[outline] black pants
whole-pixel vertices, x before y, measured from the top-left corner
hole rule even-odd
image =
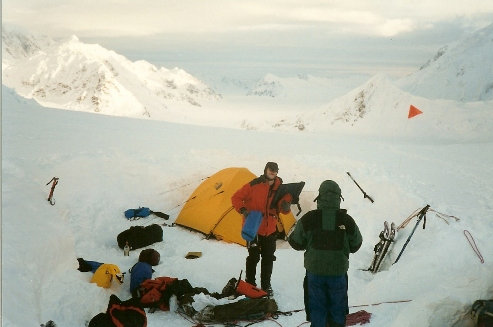
[[[257,236],[257,245],[248,247],[248,251],[249,255],[246,259],[246,282],[256,285],[256,269],[261,256],[261,288],[265,290],[271,286],[271,278],[273,267],[273,262],[277,259],[274,255],[276,248],[277,233],[272,234],[267,236]]]

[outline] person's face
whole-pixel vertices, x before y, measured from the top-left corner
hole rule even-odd
[[[277,175],[278,172],[276,171],[271,170],[270,168],[267,168],[266,172],[266,176],[268,180],[274,180]]]

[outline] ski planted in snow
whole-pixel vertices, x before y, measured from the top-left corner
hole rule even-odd
[[[391,244],[394,240],[396,232],[396,227],[394,223],[391,223],[390,229],[388,223],[386,220],[384,223],[384,229],[379,235],[379,242],[375,245],[374,250],[375,253],[371,264],[368,270],[374,273],[378,272]]]

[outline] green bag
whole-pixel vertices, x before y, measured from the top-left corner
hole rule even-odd
[[[253,299],[247,298],[237,302],[223,305],[214,306],[214,320],[216,321],[223,322],[239,320],[247,320],[260,319],[273,314],[278,311],[278,306],[274,299],[264,298]]]

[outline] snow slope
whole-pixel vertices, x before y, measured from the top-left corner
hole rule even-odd
[[[116,264],[125,272],[137,261],[139,251],[132,251],[130,257],[124,257],[116,242],[117,234],[133,225],[144,225],[163,222],[161,218],[147,218],[130,222],[122,216],[125,209],[145,206],[171,214],[170,222],[174,221],[183,203],[204,178],[225,167],[240,166],[259,174],[268,160],[279,162],[281,176],[285,182],[306,181],[301,197],[303,212],[314,208],[313,199],[320,183],[326,179],[333,179],[340,184],[345,200],[342,204],[356,220],[364,237],[363,247],[350,259],[349,280],[349,300],[352,312],[364,309],[373,314],[369,326],[473,326],[467,315],[473,300],[493,297],[492,269],[493,195],[492,181],[493,137],[483,137],[480,143],[457,131],[447,142],[431,132],[425,144],[400,137],[373,139],[354,130],[351,135],[339,133],[278,133],[196,126],[157,121],[107,116],[44,108],[4,87],[2,103],[2,326],[36,326],[52,318],[59,327],[84,326],[94,315],[105,310],[110,293],[125,299],[130,297],[128,275],[123,285],[104,290],[90,283],[91,274],[77,271],[76,257]],[[205,287],[211,291],[220,291],[229,279],[238,275],[244,264],[246,249],[237,245],[204,239],[203,235],[175,227],[164,227],[164,241],[151,246],[161,252],[161,260],[153,276],[169,276],[188,279],[192,285]],[[303,254],[279,242],[272,281],[280,311],[303,309]],[[424,231],[419,225],[398,264],[391,265],[414,226],[416,219],[400,232],[382,271],[376,275],[360,270],[368,267],[384,220],[400,223],[414,211],[427,205],[440,212],[458,217],[442,219],[430,211]],[[189,326],[194,325],[173,311],[148,314],[148,326]],[[266,321],[255,326],[304,326],[305,313],[301,311],[289,316],[280,316],[276,322]],[[486,262],[482,265],[463,235],[464,229],[471,232]],[[56,203],[53,207],[46,200],[50,186],[45,184],[54,176],[61,178],[54,192]],[[376,202],[369,203],[345,172],[350,172]],[[203,251],[203,256],[195,261],[183,258],[188,251]],[[403,120],[399,128],[414,128],[414,120]],[[433,119],[426,112],[421,119]],[[410,302],[381,303],[406,300]]]
[[[398,81],[397,85],[408,92],[431,99],[446,99],[466,102],[471,101],[484,101],[493,99],[493,23],[463,40],[459,40],[454,44],[448,45],[439,50],[436,55],[425,64],[416,72]]]

